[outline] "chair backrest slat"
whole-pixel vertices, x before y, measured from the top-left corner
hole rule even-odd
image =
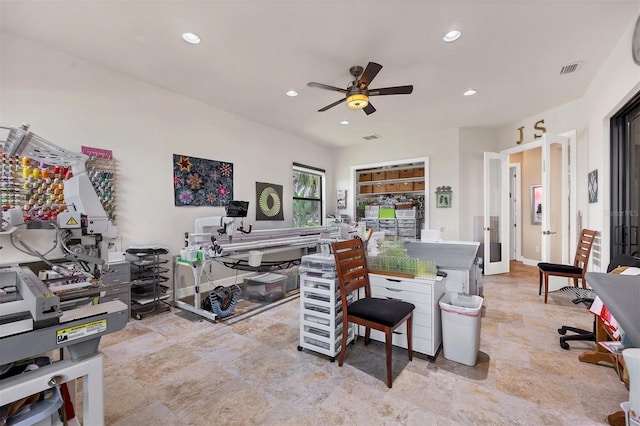
[[[574,266],[579,267],[583,269],[583,275],[586,271],[587,267],[590,256],[592,250],[593,244],[597,231],[588,229],[583,229],[581,233],[576,252],[574,260]]]
[[[341,296],[343,303],[343,309],[346,309],[346,295],[364,287],[366,297],[370,297],[370,287],[363,241],[359,238],[331,243],[337,268]]]

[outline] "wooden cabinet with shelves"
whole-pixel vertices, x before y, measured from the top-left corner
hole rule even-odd
[[[356,169],[357,197],[366,197],[372,194],[415,193],[417,194],[424,193],[425,185],[425,169],[426,165],[424,161],[421,162],[409,162],[404,164],[372,166],[368,168]]]
[[[417,223],[410,228],[416,229],[415,236],[406,229],[402,232],[409,237],[419,237],[419,229],[428,227],[428,158],[413,159],[384,163],[355,166],[352,169],[355,174],[355,216],[356,220],[372,219],[365,214],[365,207],[371,205],[392,205],[412,203],[416,210],[415,218]],[[409,228],[407,225],[402,228]]]

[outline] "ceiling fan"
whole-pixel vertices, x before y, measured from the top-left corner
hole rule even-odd
[[[311,87],[316,87],[346,94],[344,98],[339,100],[318,110],[318,112],[323,112],[345,101],[349,109],[363,109],[367,115],[377,111],[369,101],[369,97],[374,96],[404,94],[411,94],[413,90],[413,85],[391,87],[374,89],[369,89],[369,85],[382,68],[382,65],[373,62],[369,62],[365,70],[360,66],[354,66],[350,68],[350,74],[355,78],[346,89],[320,83],[310,82],[307,85]]]

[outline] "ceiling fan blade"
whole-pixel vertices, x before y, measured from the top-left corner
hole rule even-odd
[[[310,87],[315,87],[343,93],[347,93],[347,90],[333,86],[328,85],[320,83],[312,82],[310,82],[306,85]]]
[[[364,108],[363,109],[367,116],[375,112],[376,110],[376,109],[371,103],[367,103],[369,104]]]
[[[336,106],[345,101],[345,99],[344,98],[337,101],[318,110],[318,112],[323,112],[327,110]]]
[[[382,65],[373,62],[369,62],[366,68],[357,83],[358,87],[362,90],[366,89],[372,81],[382,68]]]
[[[369,96],[387,95],[404,94],[411,94],[413,90],[413,85],[405,85],[407,86],[388,87],[386,88],[372,89],[367,92]]]

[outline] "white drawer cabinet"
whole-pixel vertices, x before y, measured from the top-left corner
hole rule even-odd
[[[370,274],[372,297],[391,298],[405,301],[415,305],[412,333],[413,337],[413,350],[431,357],[435,357],[442,341],[440,311],[438,303],[445,291],[445,280],[439,281],[420,279],[397,278],[383,275]],[[407,349],[406,325],[402,325],[393,334],[393,344]],[[384,334],[375,330],[371,330],[371,338],[383,342],[385,338]],[[364,335],[364,327],[360,327],[360,334]]]
[[[333,363],[340,351],[343,329],[343,321],[341,301],[338,280],[317,277],[300,274],[300,329],[298,350],[307,349],[329,356]],[[349,324],[347,343],[353,341],[355,329],[353,324]]]

